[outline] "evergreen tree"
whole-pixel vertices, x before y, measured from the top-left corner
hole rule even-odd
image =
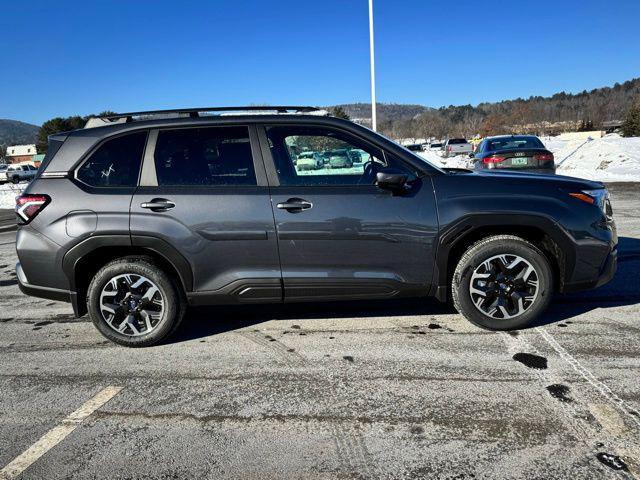
[[[46,153],[48,146],[48,136],[59,133],[83,128],[89,118],[96,116],[94,115],[90,115],[83,117],[76,115],[77,116],[65,117],[67,118],[57,117],[49,120],[43,123],[39,130],[36,147],[39,153]],[[115,113],[111,111],[104,111],[97,115],[97,116],[103,116],[114,115]]]
[[[347,120],[350,120],[350,117],[346,112],[341,106],[336,106],[330,110],[330,114],[335,117]]]
[[[640,97],[638,97],[628,111],[626,117],[622,126],[622,132],[625,137],[640,136]]]

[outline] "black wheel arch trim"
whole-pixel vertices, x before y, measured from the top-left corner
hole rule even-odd
[[[449,289],[449,278],[448,263],[451,252],[460,242],[480,229],[488,227],[532,227],[540,230],[547,234],[558,246],[562,251],[564,258],[561,273],[565,279],[569,278],[575,266],[576,243],[568,232],[552,218],[543,215],[531,214],[524,214],[520,212],[485,212],[466,215],[444,228],[439,234],[437,243],[435,265],[434,280],[430,294],[445,302]]]
[[[76,278],[76,269],[79,262],[90,253],[102,247],[134,247],[148,250],[160,256],[174,268],[178,273],[183,286],[186,292],[191,292],[193,288],[193,269],[184,256],[167,242],[157,237],[145,236],[115,234],[117,235],[99,235],[90,237],[82,241],[70,249],[65,255],[62,262],[63,271],[68,279],[71,291],[77,291]],[[127,255],[125,250],[122,255]]]

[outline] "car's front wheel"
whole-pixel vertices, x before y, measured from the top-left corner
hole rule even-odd
[[[553,290],[553,271],[544,253],[534,245],[520,237],[508,235],[500,235],[484,238],[473,245],[463,254],[454,272],[452,283],[452,295],[455,308],[471,322],[481,327],[494,330],[506,330],[522,328],[531,324],[549,305]]]
[[[178,287],[164,271],[145,258],[126,257],[112,261],[99,270],[90,283],[87,294],[87,306],[89,314],[94,324],[103,336],[116,343],[130,347],[151,346],[164,340],[178,328],[184,315],[185,303]]]

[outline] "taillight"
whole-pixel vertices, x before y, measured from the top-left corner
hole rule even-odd
[[[26,194],[16,197],[16,205],[15,210],[19,221],[25,224],[29,223],[50,201],[50,196],[39,194]]]
[[[554,161],[554,157],[553,154],[549,153],[550,154],[537,154],[533,156],[534,159],[540,161]]]
[[[483,159],[483,163],[486,164],[491,164],[500,163],[506,160],[506,157],[496,156],[489,156],[484,158]]]
[[[448,146],[447,149],[450,153],[452,151],[452,147],[450,146]]]

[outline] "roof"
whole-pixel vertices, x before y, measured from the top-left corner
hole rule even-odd
[[[511,135],[499,135],[487,137],[484,139],[490,140],[494,139],[509,138],[539,138],[535,135],[525,134],[515,134]]]
[[[35,155],[37,152],[35,144],[30,144],[28,145],[16,145],[7,147],[5,156],[9,157],[18,156]]]
[[[113,124],[128,123],[156,119],[179,118],[189,118],[194,119],[205,117],[232,115],[239,115],[300,114],[328,115],[328,112],[317,107],[305,106],[236,106],[232,107],[213,107],[191,108],[145,111],[122,113],[89,118],[84,128],[93,128]]]

